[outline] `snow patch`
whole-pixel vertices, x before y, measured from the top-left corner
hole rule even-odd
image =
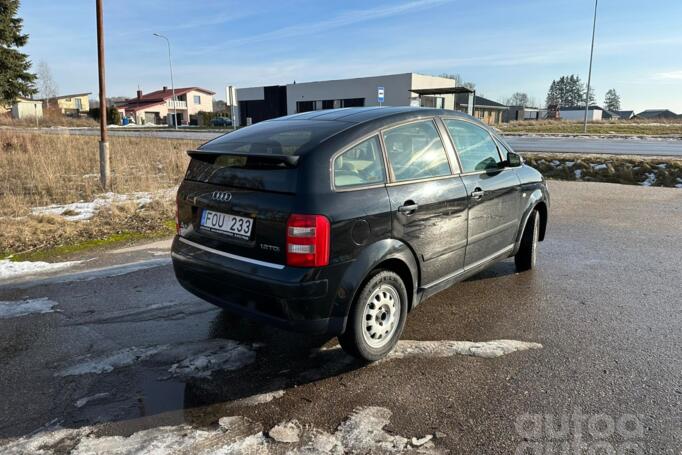
[[[653,173],[644,173],[647,177],[647,179],[640,184],[643,186],[649,187],[652,186],[656,181],[656,174],[652,172]]]
[[[93,401],[97,401],[107,397],[110,396],[110,393],[106,392],[102,393],[100,393],[93,395],[84,397],[80,399],[75,402],[75,407],[80,408],[84,406],[88,403]]]
[[[55,374],[55,376],[71,376],[87,374],[97,374],[108,373],[116,369],[126,367],[142,361],[153,360],[154,364],[164,366],[171,365],[168,371],[170,377],[177,376],[186,378],[193,377],[209,378],[213,372],[239,369],[255,361],[256,354],[251,347],[232,340],[217,339],[171,345],[167,344],[144,347],[130,347],[118,351],[97,356],[86,356],[79,359],[72,365]]]
[[[151,203],[153,199],[168,197],[174,193],[177,189],[170,189],[152,193],[148,192],[135,192],[131,194],[121,194],[109,192],[101,195],[92,201],[83,201],[67,204],[56,204],[40,207],[36,207],[31,210],[32,215],[47,215],[60,216],[67,221],[82,221],[91,219],[98,211],[115,203],[130,202],[136,203],[140,208]]]
[[[607,169],[607,165],[602,163],[603,164],[591,164],[592,169],[597,171],[601,170],[605,170]]]
[[[129,436],[97,436],[94,427],[48,431],[19,438],[0,447],[3,453],[17,454],[22,453],[42,454],[53,453],[57,451],[79,455],[101,453],[132,454],[150,453],[156,455],[176,453],[209,454],[235,454],[240,453],[261,454],[276,453],[309,454],[379,453],[390,454],[413,452],[432,454],[440,453],[431,441],[432,435],[419,438],[409,438],[387,432],[384,427],[389,424],[392,414],[389,409],[380,407],[358,407],[332,434],[310,426],[303,427],[294,419],[275,426],[266,436],[262,430],[262,425],[240,416],[221,417],[218,427],[210,429],[198,429],[186,424],[155,428],[139,431]]]
[[[31,314],[41,314],[53,312],[55,307],[58,303],[48,299],[49,298],[40,298],[36,299],[30,299],[18,301],[0,301],[0,319],[14,318],[24,316]]]
[[[523,351],[531,349],[539,349],[544,347],[538,343],[513,340],[496,340],[485,342],[457,341],[444,340],[442,341],[423,341],[401,340],[390,354],[385,359],[390,359],[414,357],[450,357],[456,355],[472,356],[486,358],[494,358],[509,354],[518,351]]]
[[[276,399],[280,398],[285,394],[285,390],[275,390],[277,391],[263,393],[254,395],[237,400],[232,403],[237,406],[250,406],[267,403]]]
[[[17,261],[15,262],[8,259],[0,260],[0,279],[7,279],[27,275],[62,270],[79,264],[83,261],[74,261],[51,263],[43,262]]]
[[[71,376],[87,374],[98,374],[111,372],[115,369],[131,365],[137,362],[145,360],[169,347],[168,345],[160,345],[143,348],[133,347],[124,349],[113,353],[98,357],[89,357],[81,358],[81,362],[56,373],[55,376]]]

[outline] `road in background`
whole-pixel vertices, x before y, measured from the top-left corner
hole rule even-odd
[[[659,156],[677,156],[682,157],[682,140],[673,138],[641,138],[637,137],[627,138],[610,138],[602,136],[596,137],[574,136],[560,137],[511,135],[504,137],[515,150],[523,152],[570,153]],[[189,139],[207,141],[225,133],[216,131],[168,130],[150,129],[146,130],[140,129],[111,128],[108,133],[112,136],[153,137],[171,139]],[[34,133],[84,135],[93,136],[98,134],[97,129],[83,128],[22,128],[14,130]]]
[[[337,434],[342,444],[370,444],[358,437],[383,438],[387,454],[401,435],[409,439],[435,434],[433,449],[449,449],[451,453],[529,453],[516,450],[526,443],[552,444],[557,454],[561,443],[610,444],[616,453],[679,454],[682,447],[682,425],[680,277],[682,273],[682,199],[677,189],[550,181],[552,201],[547,239],[539,245],[538,270],[517,275],[510,259],[422,303],[410,314],[402,339],[421,348],[404,356],[368,366],[349,358],[327,338],[288,333],[231,316],[187,293],[175,282],[165,243],[101,254],[109,261],[101,271],[0,285],[0,302],[8,309],[21,302],[26,314],[0,317],[0,438],[26,436],[49,451],[64,452],[81,440],[94,452],[150,441],[177,444],[197,438],[225,437],[225,433],[194,434],[196,427],[216,431],[220,417],[245,416],[266,429],[294,417],[304,427]],[[449,352],[452,341],[515,340],[540,343],[542,347],[488,359]],[[133,438],[101,440],[88,429],[99,422],[103,434],[127,436],[142,429],[157,431]],[[84,430],[46,435],[35,434],[40,430],[52,432],[58,427]],[[644,450],[620,452],[625,443],[634,444]],[[225,432],[233,430],[235,420],[223,420]],[[265,445],[258,437],[236,442]],[[322,443],[312,452],[325,454]],[[110,267],[118,261],[133,266]],[[628,432],[610,425],[628,425]]]

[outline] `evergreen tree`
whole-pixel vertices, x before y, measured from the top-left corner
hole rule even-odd
[[[617,111],[621,110],[621,106],[620,97],[614,89],[611,89],[606,92],[604,102],[604,109],[611,111]]]
[[[585,105],[585,95],[586,89],[579,76],[573,74],[566,76],[562,76],[557,80],[553,80],[550,86],[546,100],[546,105],[569,106],[576,106]],[[591,87],[589,99],[591,105],[595,100],[594,91]]]
[[[37,76],[29,72],[31,64],[26,54],[22,53],[17,49],[27,44],[28,35],[21,33],[23,19],[16,17],[19,6],[19,0],[0,0],[0,105],[13,104],[19,96],[27,97],[36,93],[34,82]]]

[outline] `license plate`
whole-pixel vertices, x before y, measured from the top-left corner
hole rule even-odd
[[[227,235],[247,240],[250,239],[253,223],[253,219],[208,210],[204,210],[201,218],[200,225],[202,229]]]

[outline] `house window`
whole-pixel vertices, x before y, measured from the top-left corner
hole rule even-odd
[[[194,95],[194,104],[201,104],[201,97],[198,95]]]
[[[71,98],[65,98],[65,102],[71,102]]]
[[[322,109],[333,109],[334,107],[334,100],[323,100],[322,103]]]

